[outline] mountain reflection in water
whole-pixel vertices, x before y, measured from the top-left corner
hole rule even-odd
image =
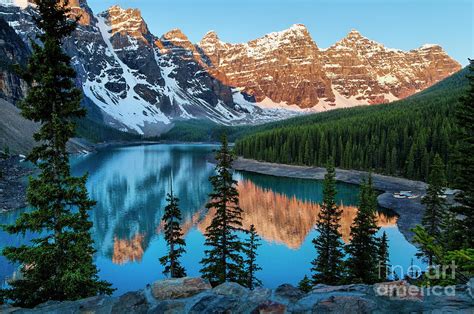
[[[166,251],[161,218],[166,204],[166,194],[169,189],[169,178],[173,173],[175,194],[179,197],[183,220],[182,225],[187,244],[186,252],[182,257],[182,263],[190,276],[199,276],[200,263],[205,249],[203,234],[214,213],[205,208],[211,188],[208,177],[214,174],[214,165],[208,162],[209,157],[216,145],[149,145],[122,147],[110,147],[105,150],[83,156],[75,156],[70,160],[74,176],[89,173],[87,185],[90,197],[98,203],[90,213],[93,224],[92,234],[97,252],[95,258],[100,278],[111,282],[116,289],[116,295],[140,289],[150,282],[164,277],[159,259]],[[243,219],[244,228],[253,223],[263,239],[256,262],[263,268],[258,275],[266,287],[273,288],[283,283],[297,284],[304,276],[309,274],[310,264],[317,254],[311,241],[318,234],[314,228],[320,208],[318,204],[322,199],[322,181],[277,177],[237,171],[234,177],[239,182],[240,204],[244,210]],[[407,242],[396,226],[396,218],[391,212],[379,211],[378,223],[382,231],[386,231],[389,238],[391,264],[408,267],[417,249]],[[337,201],[343,208],[341,232],[346,243],[349,238],[350,226],[357,211],[359,186],[337,182]],[[9,245],[21,245],[32,237],[28,233],[25,238],[9,235],[0,230],[0,248]],[[15,273],[16,266],[9,263],[4,257],[0,255],[0,282],[3,283]],[[22,211],[0,214],[0,224],[12,224]]]
[[[274,192],[269,189],[259,187],[250,180],[245,179],[238,182],[238,189],[240,197],[240,205],[243,210],[243,228],[248,229],[251,224],[255,224],[257,232],[265,241],[283,244],[292,249],[298,249],[315,226],[321,208],[319,203],[299,200],[294,196],[289,197],[285,194]],[[137,233],[131,240],[120,240],[116,238],[114,244],[113,262],[121,264],[125,261],[140,261],[143,254],[142,242],[144,237]],[[215,209],[208,211],[202,208],[193,215],[186,217],[182,224],[182,228],[185,236],[195,225],[202,234],[210,224],[215,213]],[[342,210],[340,233],[341,231],[343,242],[348,243],[350,239],[350,228],[356,216],[358,208],[354,206],[346,206],[341,201],[340,206]],[[377,225],[382,228],[396,225],[397,217],[383,212],[377,212]],[[164,230],[162,221],[156,229],[157,234],[161,234]]]

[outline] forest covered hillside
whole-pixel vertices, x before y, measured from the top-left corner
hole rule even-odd
[[[336,166],[341,168],[367,170],[419,180],[426,180],[430,165],[435,155],[439,154],[446,165],[449,180],[452,181],[455,172],[450,157],[457,145],[454,109],[467,87],[467,67],[421,93],[391,104],[336,110],[329,112],[290,119],[275,125],[266,125],[255,131],[247,130],[236,142],[236,152],[243,157],[272,162],[290,164],[318,166],[324,166],[333,155]]]

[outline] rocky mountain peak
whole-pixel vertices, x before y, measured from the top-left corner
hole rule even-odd
[[[425,44],[423,45],[417,49],[414,50],[423,50],[440,51],[444,51],[442,47],[440,45],[436,44]]]
[[[162,40],[165,40],[175,42],[180,42],[185,41],[189,42],[189,41],[188,37],[180,30],[181,29],[175,28],[162,35]]]
[[[213,30],[209,31],[203,36],[203,37],[201,41],[208,41],[219,40],[218,34]]]
[[[72,17],[80,17],[78,21],[79,25],[87,26],[91,24],[91,21],[95,19],[91,10],[88,5],[86,0],[68,0],[67,6],[71,9],[70,13]],[[35,7],[37,0],[0,0],[0,5],[14,6],[18,7],[22,9],[26,9],[30,6]],[[60,0],[60,4],[64,4],[65,0]]]
[[[107,23],[111,29],[111,35],[118,33],[122,35],[128,35],[144,42],[150,43],[147,37],[149,37],[150,33],[146,24],[142,17],[139,9],[124,9],[117,5],[115,5],[99,15],[105,18]]]
[[[198,45],[208,61],[211,68],[217,69],[220,73],[224,73],[226,78],[225,83],[239,88],[249,95],[253,96],[259,102],[266,102],[266,105],[273,107],[283,106],[297,103],[303,108],[309,108],[317,104],[320,98],[333,98],[329,80],[323,72],[321,67],[318,47],[311,37],[306,27],[301,24],[295,24],[287,29],[277,32],[273,32],[246,43],[236,44],[224,43],[220,41],[215,33],[207,33]]]
[[[70,7],[71,11],[71,15],[75,17],[79,16],[79,22],[78,20],[79,25],[81,25],[86,26],[91,25],[91,21],[95,21],[95,17],[93,15],[92,11],[89,7],[86,0],[69,0],[68,3],[69,8]]]
[[[117,5],[112,5],[107,11],[110,15],[119,16],[124,14],[130,17],[133,16],[134,16],[141,19],[141,12],[139,9],[133,8],[122,8],[121,6]]]
[[[253,44],[272,50],[276,49],[282,45],[288,45],[296,43],[294,42],[304,43],[316,46],[309,32],[305,26],[301,24],[293,24],[290,28],[277,32],[273,32],[266,35],[253,41],[249,42],[250,45]]]
[[[288,32],[292,32],[301,34],[305,35],[310,33],[309,32],[304,24],[302,24],[296,23],[298,24],[294,24],[286,31]]]
[[[292,34],[298,36],[304,36],[302,37],[309,35],[309,32],[304,24],[293,24],[288,28],[278,32],[274,32],[267,35],[268,36],[270,36],[274,34],[281,35],[288,35]]]
[[[224,44],[220,41],[218,34],[214,31],[212,30],[205,34],[198,44],[201,47],[205,46],[208,47],[212,48],[220,44]]]
[[[217,33],[214,31],[208,31],[203,37],[198,44],[198,45],[203,52],[204,50],[206,59],[211,58],[211,62],[217,62],[219,51],[223,45],[225,45],[219,38]]]
[[[326,72],[332,81],[333,88],[348,100],[348,103],[367,103],[371,104],[387,102],[406,97],[433,84],[460,69],[460,65],[452,59],[438,45],[429,45],[407,52],[397,49],[387,48],[382,44],[365,37],[353,29],[347,36],[323,52],[323,62]]]
[[[349,38],[364,38],[364,36],[362,36],[362,35],[359,31],[355,29],[350,29],[352,30],[348,33],[346,37]]]
[[[382,46],[382,45],[372,40],[371,40],[364,36],[358,31],[354,29],[352,29],[344,38],[339,41],[334,45],[332,46],[345,47],[364,46],[368,47],[373,46]]]
[[[168,53],[173,52],[177,53],[181,55],[186,54],[190,54],[192,55],[197,54],[195,47],[190,41],[186,35],[179,29],[175,28],[162,35],[159,41],[158,40],[155,42],[158,47],[162,53]]]

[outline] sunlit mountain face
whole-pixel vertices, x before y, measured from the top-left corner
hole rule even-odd
[[[74,176],[89,173],[88,188],[90,195],[98,203],[89,215],[94,224],[92,234],[97,251],[96,263],[100,271],[100,277],[112,283],[117,288],[116,295],[139,289],[151,282],[163,277],[159,258],[166,254],[166,244],[163,237],[163,225],[162,218],[172,175],[174,193],[179,199],[183,218],[182,227],[187,245],[182,261],[190,276],[199,276],[200,264],[204,252],[205,230],[215,213],[205,208],[211,188],[208,179],[214,173],[214,165],[208,162],[216,146],[210,145],[145,145],[130,147],[118,147],[79,157],[74,157],[71,163]],[[238,182],[244,229],[254,224],[263,241],[259,251],[258,262],[263,269],[258,275],[266,287],[275,287],[283,283],[296,284],[309,271],[311,262],[317,255],[311,240],[317,236],[316,223],[322,198],[322,181],[275,177],[236,171],[234,177]],[[393,264],[408,265],[417,248],[407,242],[396,226],[396,217],[391,212],[378,211],[378,224],[389,236]],[[359,186],[337,183],[337,201],[343,210],[340,230],[345,244],[350,240],[350,227],[357,212]],[[0,278],[2,282],[13,275],[16,268],[0,256]],[[0,243],[7,245],[19,245],[30,238],[22,239],[8,235],[0,231]],[[11,223],[18,217],[19,213],[0,215],[0,224]],[[287,261],[291,255],[291,264]]]

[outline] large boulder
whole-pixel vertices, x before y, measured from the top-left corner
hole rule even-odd
[[[283,284],[276,288],[275,293],[275,299],[285,304],[292,303],[296,302],[298,300],[304,296],[304,293],[299,289],[289,284]]]
[[[340,292],[360,292],[365,293],[369,291],[370,286],[363,284],[355,284],[336,286],[327,285],[321,284],[317,284],[312,288],[311,293],[319,293]]]
[[[258,307],[260,312],[260,313],[264,313],[263,309],[269,309],[274,307],[268,305],[271,303],[275,303],[270,301],[272,294],[272,290],[260,287],[253,290],[250,290],[245,294],[240,297],[241,302],[239,307],[237,310],[238,313],[253,313]]]
[[[237,297],[241,298],[245,296],[249,293],[249,289],[246,288],[236,283],[230,282],[226,282],[224,283],[219,285],[213,289],[213,292],[220,295],[224,295]]]
[[[187,298],[212,288],[208,281],[201,278],[196,278],[184,277],[186,278],[168,279],[157,281],[152,285],[152,294],[155,299],[160,300],[174,299]]]
[[[131,313],[144,314],[148,312],[149,308],[149,304],[146,299],[145,295],[140,291],[138,292],[130,292],[125,294],[121,296],[113,306],[112,313]]]
[[[261,303],[271,298],[272,291],[273,290],[261,287],[258,287],[250,292],[246,300],[247,303]]]
[[[263,302],[256,307],[254,309],[251,313],[254,314],[282,314],[286,313],[286,305],[276,302],[268,300],[268,301]]]
[[[45,303],[41,304],[36,307],[32,309],[17,309],[10,312],[19,314],[26,313],[45,313],[52,314],[75,313],[112,313],[112,308],[116,301],[116,298],[105,296],[97,296],[75,301],[66,301],[62,302],[54,301],[49,301]],[[5,313],[2,310],[1,313]]]
[[[323,300],[322,300],[315,304],[311,311],[314,313],[352,313],[356,314],[361,313],[371,313],[377,309],[377,305],[374,301],[364,297],[356,296],[335,295]]]
[[[184,300],[166,300],[160,302],[147,313],[152,314],[178,314],[185,313],[186,311],[186,301]]]
[[[192,306],[189,312],[191,314],[200,314],[204,313],[209,314],[232,313],[236,313],[241,301],[238,297],[234,297],[222,295],[204,295],[199,301]]]

